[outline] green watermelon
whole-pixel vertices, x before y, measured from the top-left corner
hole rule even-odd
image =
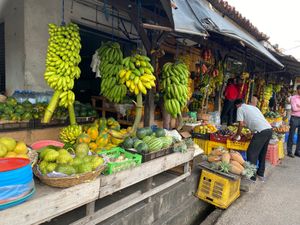
[[[137,146],[141,143],[145,143],[141,140],[138,140],[134,142],[133,146],[136,150],[137,148]]]
[[[134,143],[132,139],[133,138],[128,137],[126,138],[125,139],[123,143],[123,147],[127,149],[130,148],[132,148]]]
[[[150,131],[147,131],[147,128],[139,128],[136,133],[136,135],[139,139],[143,139],[144,137],[148,136],[148,132]]]
[[[165,137],[166,133],[164,129],[162,128],[157,128],[156,132],[155,133],[156,137]]]
[[[166,137],[162,137],[158,138],[162,141],[163,145],[162,149],[163,148],[166,148],[172,145],[173,139],[173,138],[169,136],[164,136]]]
[[[154,138],[150,141],[149,142],[151,143],[147,143],[149,147],[149,151],[152,152],[161,150],[163,146],[163,142],[158,138]]]
[[[141,143],[139,143],[136,148],[136,149],[139,153],[144,152],[148,152],[149,148],[147,144],[143,142]]]

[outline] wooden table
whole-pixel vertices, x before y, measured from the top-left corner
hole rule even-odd
[[[144,163],[139,166],[114,174],[106,176],[102,176],[91,182],[64,189],[50,187],[36,182],[37,191],[33,198],[22,204],[2,211],[0,211],[1,225],[24,225],[39,224],[43,222],[48,221],[56,217],[81,206],[86,204],[86,216],[71,224],[76,225],[82,224],[86,225],[91,224],[97,224],[129,207],[158,193],[186,178],[190,175],[189,165],[189,161],[193,159],[194,155],[194,149],[190,149],[185,153],[175,153]],[[152,189],[150,187],[143,192],[139,191],[107,206],[95,212],[95,201],[144,180],[150,179],[154,176],[182,164],[184,164],[184,173]]]

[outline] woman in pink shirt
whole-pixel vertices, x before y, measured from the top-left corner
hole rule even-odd
[[[297,88],[297,94],[292,96],[290,101],[291,105],[291,110],[290,127],[288,140],[287,145],[287,150],[288,156],[294,158],[294,156],[300,157],[300,85],[298,85]],[[298,139],[296,147],[295,156],[292,151],[293,143],[293,139],[295,132],[296,128],[298,128]]]

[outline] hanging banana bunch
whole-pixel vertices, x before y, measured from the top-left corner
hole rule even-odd
[[[123,69],[120,70],[119,75],[120,80],[121,84],[125,84],[128,87],[129,91],[137,95],[141,93],[145,95],[147,94],[147,89],[151,89],[156,86],[155,82],[156,78],[153,74],[154,73],[154,69],[150,62],[150,58],[146,56],[135,54],[135,55],[128,57],[124,58],[122,64],[123,62]]]
[[[167,112],[170,113],[173,118],[180,116],[183,109],[186,105],[188,100],[188,81],[190,73],[187,67],[184,63],[172,63],[168,62],[163,66],[162,75],[162,81],[161,85],[163,90],[164,98],[164,105]]]
[[[53,113],[58,105],[68,108],[70,121],[71,124],[76,124],[76,121],[73,104],[75,100],[75,95],[72,90],[74,86],[74,79],[79,79],[81,71],[78,66],[81,60],[80,53],[81,46],[80,41],[79,28],[76,24],[70,23],[65,26],[58,26],[54,24],[49,24],[49,33],[50,37],[48,41],[48,46],[46,60],[46,70],[44,74],[44,77],[48,85],[55,90],[54,94],[45,112],[43,122],[46,123],[50,122]]]
[[[99,66],[102,81],[101,82],[101,94],[105,96],[109,101],[117,103],[121,102],[126,95],[127,89],[125,85],[120,83],[120,80],[118,74],[122,68],[123,54],[120,47],[119,43],[115,42],[108,41],[108,42],[102,44],[98,50],[98,54],[100,59],[100,68]]]

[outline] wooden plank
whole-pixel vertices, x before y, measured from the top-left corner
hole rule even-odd
[[[184,163],[189,161],[193,159],[193,155],[194,151],[190,150],[185,153],[175,153],[149,161],[149,162],[144,163],[137,167],[114,174],[107,176],[102,176],[100,184],[100,195],[99,193],[100,198],[104,197],[129,186],[151,177]]]
[[[0,211],[1,225],[17,225],[21,224],[24,225],[39,224],[46,221],[79,207],[88,203],[94,201],[98,198],[99,194],[100,178],[97,179],[88,183],[84,183],[73,187],[63,189],[59,188],[54,188],[44,185],[36,184],[37,191],[33,198],[22,204],[2,211]]]
[[[190,176],[190,172],[188,172],[171,180],[140,195],[128,201],[122,201],[123,199],[108,206],[98,211],[93,215],[92,216],[86,217],[71,224],[72,225],[93,225],[97,224],[126,209],[162,191],[183,180],[189,176]]]
[[[86,215],[89,216],[87,215],[92,215],[95,211],[95,201],[91,202],[86,205]]]

